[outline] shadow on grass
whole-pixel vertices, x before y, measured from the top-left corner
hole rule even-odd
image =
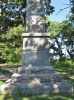
[[[6,69],[2,68],[0,68],[0,73],[4,74],[5,73],[9,72],[9,69],[4,68]]]
[[[12,71],[11,73],[9,68],[0,68],[0,80],[4,80],[10,78],[13,73]]]
[[[51,61],[52,66],[54,67],[56,72],[58,72],[63,75],[63,79],[64,79],[72,84],[73,84],[74,87],[74,61],[70,60],[66,60],[64,59],[62,60]]]
[[[63,93],[60,93],[56,94],[48,94],[44,95],[36,96],[29,98],[29,100],[74,100],[74,94],[69,94]]]
[[[64,80],[65,80],[71,83],[71,85],[72,83],[74,87],[74,79],[71,78],[67,75],[63,75]]]
[[[12,96],[8,96],[2,95],[4,96],[0,95],[0,100],[23,100],[23,98],[21,97]],[[25,99],[24,98],[24,100],[25,100]]]

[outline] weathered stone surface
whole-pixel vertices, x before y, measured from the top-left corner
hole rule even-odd
[[[39,5],[35,4],[33,5],[28,5],[27,10],[28,8],[27,13],[26,17],[27,16],[32,14],[33,15],[43,15],[44,17],[44,5],[42,4],[37,4]]]
[[[26,32],[32,32],[36,33],[37,32],[42,32],[40,33],[46,32],[45,22],[44,9],[44,3],[43,5],[44,0],[40,1],[42,0],[30,0],[32,1],[28,0],[27,1],[27,6],[26,19]]]
[[[27,34],[29,35],[25,34],[26,35],[23,34],[22,38],[23,36],[23,49],[22,62],[22,66],[30,66],[28,65],[37,66],[49,66],[50,65],[50,61],[49,63],[50,60],[49,55],[49,46],[48,39],[49,35],[47,33],[46,36],[44,32],[43,36],[40,32],[39,36],[37,32],[36,35],[34,35],[31,33]]]
[[[44,74],[16,74],[18,73],[14,74],[11,76],[11,82],[14,83],[33,83],[31,82],[36,83],[50,82],[58,82],[62,81],[62,76],[59,74],[54,73]]]
[[[50,64],[49,60],[50,62],[49,53],[50,52],[44,51],[23,51],[22,60],[22,66],[30,66],[28,65],[35,66],[49,66]]]
[[[1,92],[4,93],[2,94],[7,93],[11,95],[12,94],[16,94],[17,92],[17,88],[19,87],[24,94],[34,94],[32,95],[36,94],[40,94],[53,93],[65,92],[68,93],[73,93],[73,85],[72,85],[69,83],[65,81],[61,81],[63,82],[58,82],[50,83],[52,82],[47,83],[49,82],[42,83],[38,84],[40,83],[11,83],[5,84],[1,86]]]
[[[41,73],[42,74],[50,73],[54,73],[55,72],[53,67],[51,66],[33,66],[29,65],[31,66],[23,66],[18,68],[18,73],[21,74],[25,73],[26,74],[34,73],[36,74],[40,73],[39,74]]]
[[[40,4],[43,4],[44,2],[44,0],[27,0],[27,5],[28,3],[31,4],[38,4],[36,3]]]
[[[26,19],[26,32],[33,32],[34,33],[38,32],[41,33],[39,32],[43,33],[46,32],[45,25],[45,18],[43,16],[39,15],[28,15]]]

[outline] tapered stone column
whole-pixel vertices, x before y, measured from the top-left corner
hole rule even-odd
[[[44,0],[27,0],[27,6],[26,19],[26,33],[34,33],[32,34],[39,33],[45,33],[46,32],[45,23],[45,18],[44,13],[45,15],[44,10]]]

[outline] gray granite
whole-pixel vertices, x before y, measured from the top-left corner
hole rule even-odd
[[[31,32],[35,33],[40,32],[38,33],[42,32],[40,33],[46,32],[45,25],[45,18],[39,15],[28,15],[26,18],[26,32]]]
[[[23,33],[22,37],[23,39],[23,47],[22,62],[22,66],[30,66],[28,65],[37,66],[49,66],[50,64],[49,49],[49,45],[48,40],[49,34],[43,33],[44,34],[40,33],[34,33],[36,34],[30,33]]]
[[[27,0],[27,4],[33,3],[31,4],[38,4],[36,3],[40,4],[43,4],[44,2],[44,0]]]
[[[18,73],[20,74],[24,74],[22,73],[27,74],[32,74],[30,73],[35,74],[41,74],[39,73],[43,74],[54,73],[55,71],[53,67],[51,66],[34,66],[28,65],[30,66],[23,66],[18,68]]]
[[[58,82],[62,81],[62,76],[59,74],[54,73],[42,74],[18,74],[16,73],[12,75],[11,78],[11,82],[14,83],[37,83],[50,82]]]
[[[27,16],[30,15],[38,15],[36,14],[41,15],[43,15],[42,18],[44,15],[44,11],[43,8],[44,10],[44,5],[42,4],[37,4],[39,5],[35,4],[33,5],[28,5],[27,10],[28,8],[27,12]]]
[[[32,95],[36,94],[40,94],[53,93],[57,93],[61,92],[59,93],[64,92],[69,93],[73,93],[73,85],[65,81],[61,81],[63,82],[56,82],[52,83],[52,82],[47,83],[49,82],[41,83],[10,83],[4,84],[1,86],[1,90],[2,94],[7,94],[12,95],[13,94],[17,94],[18,87],[19,88],[20,88],[22,92],[23,93],[28,95],[32,94]]]
[[[26,37],[28,38],[23,38],[23,50],[28,50],[33,51],[31,50],[36,51],[49,51],[49,47],[48,38],[44,38],[40,37],[42,38],[36,37],[29,37],[31,38]]]
[[[29,32],[35,32],[33,33],[39,32],[43,33],[46,32],[45,21],[45,19],[44,12],[45,14],[44,9],[44,3],[43,5],[44,0],[40,1],[42,0],[30,0],[32,1],[28,0],[27,1],[27,6],[26,19],[26,33]]]
[[[37,51],[39,52],[35,51],[29,51],[25,50],[27,51],[23,51],[22,60],[22,66],[30,66],[28,65],[37,66],[49,66],[50,64],[49,60],[50,62],[49,52],[45,51]]]

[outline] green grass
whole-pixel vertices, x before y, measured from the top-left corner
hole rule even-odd
[[[61,93],[57,94],[47,94],[43,95],[31,96],[18,97],[14,96],[13,97],[11,96],[9,97],[1,95],[0,98],[0,100],[74,100],[74,94],[68,94],[64,93]]]
[[[0,80],[0,85],[1,85],[5,82],[3,80]]]
[[[53,61],[52,62],[51,60],[52,66],[54,66],[56,72],[60,73],[61,75],[62,73],[63,79],[64,79],[69,82],[73,84],[74,87],[74,61],[72,60],[68,60],[62,59],[64,60],[61,60],[57,61],[59,60]]]
[[[47,94],[41,95],[27,96],[19,97],[21,96],[17,97],[19,96],[13,96],[7,97],[9,96],[0,95],[0,100],[74,100],[74,93],[70,94],[63,93],[59,93],[57,94]],[[65,59],[61,60],[57,61],[59,60],[53,61],[51,61],[52,67],[53,65],[56,71],[57,72],[61,74],[62,74],[63,78],[64,79],[69,82],[73,84],[74,87],[74,61],[70,60],[66,60]],[[5,81],[0,81],[0,85],[1,84]],[[1,71],[4,73],[5,71],[4,69],[1,69],[3,70],[4,70],[4,71]],[[7,69],[6,69],[7,72],[9,70]]]

